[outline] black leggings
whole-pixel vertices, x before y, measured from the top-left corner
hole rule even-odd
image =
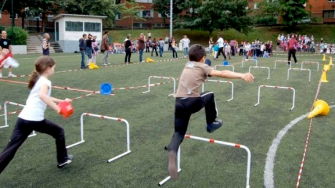
[[[131,49],[130,48],[126,48],[125,53],[126,53],[125,58],[125,63],[129,62],[128,63],[130,62],[131,54]]]
[[[23,143],[32,132],[34,130],[42,133],[46,133],[56,139],[57,161],[59,164],[67,160],[68,156],[67,155],[67,151],[65,141],[65,137],[63,128],[45,119],[41,121],[29,121],[19,118],[18,118],[14,129],[11,137],[5,149],[1,152],[0,157],[0,173],[3,171],[13,158],[16,152]]]
[[[204,92],[200,94],[200,97],[178,98],[176,98],[175,107],[175,131],[170,143],[168,147],[168,150],[172,150],[176,152],[177,153],[179,147],[183,140],[186,133],[191,115],[191,114],[195,113],[199,111],[204,107],[205,107],[206,120],[207,124],[213,123],[217,117],[217,110],[215,101],[214,94],[213,92]]]

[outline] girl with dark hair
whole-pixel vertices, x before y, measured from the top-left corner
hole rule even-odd
[[[64,131],[62,127],[45,119],[44,114],[47,106],[49,106],[61,115],[65,113],[56,103],[67,101],[72,101],[69,99],[62,100],[51,97],[51,82],[48,78],[54,74],[55,64],[54,59],[48,56],[42,56],[37,59],[35,65],[35,69],[29,81],[28,88],[31,89],[25,106],[19,115],[11,137],[5,149],[0,153],[0,173],[3,171],[13,158],[16,152],[33,130],[43,133],[45,133],[55,138],[56,142],[58,168],[61,168],[72,162],[73,156],[67,154]]]

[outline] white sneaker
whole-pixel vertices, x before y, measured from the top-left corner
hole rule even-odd
[[[17,76],[10,72],[8,75],[8,77],[17,77]]]
[[[3,77],[1,72],[0,74],[0,78],[2,78]]]

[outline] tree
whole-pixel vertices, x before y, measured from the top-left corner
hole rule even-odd
[[[263,0],[259,5],[260,9],[258,10],[256,15],[259,17],[264,17],[270,15],[274,17],[278,17],[278,19],[283,21],[282,22],[286,25],[291,26],[295,26],[298,22],[300,20],[308,15],[308,14],[304,6],[306,2],[306,0],[285,0],[275,1]]]
[[[216,29],[223,30],[233,28],[240,32],[247,33],[251,30],[252,20],[248,15],[248,11],[246,8],[248,5],[246,0],[203,0],[202,2],[197,0],[190,0],[178,5],[186,11],[186,15],[178,17],[180,18],[175,22],[177,27],[194,29],[208,31],[211,33]]]
[[[130,1],[126,1],[121,8],[121,13],[123,14],[122,19],[124,19],[131,18],[132,32],[133,30],[133,23],[134,19],[137,20],[147,21],[145,19],[141,17],[140,12],[140,10],[144,8],[144,7],[140,5],[132,0]]]
[[[36,16],[41,16],[43,22],[47,14],[55,14],[59,12],[59,11],[58,7],[62,0],[13,0],[15,4],[13,5],[14,13],[17,14],[22,18],[22,24],[24,24],[24,21],[27,16],[27,15]],[[6,11],[11,12],[11,0],[7,0],[3,10],[8,10]],[[22,25],[23,29],[24,25]]]
[[[92,1],[90,0],[86,1],[70,0],[63,0],[61,4],[60,3],[60,8],[65,11],[65,13],[71,14],[75,14],[92,15],[107,16],[107,18],[103,21],[105,26],[112,26],[114,23],[116,14],[120,8],[123,6],[120,4],[115,4],[115,0],[96,0]]]
[[[281,0],[282,8],[282,16],[284,24],[291,26],[293,26],[297,25],[297,22],[302,19],[308,15],[307,11],[305,9],[304,5],[306,1],[307,0],[288,0],[290,1]]]
[[[167,17],[168,18],[170,15],[170,4],[171,0],[153,0],[152,4],[152,8],[156,11],[162,15],[162,20],[164,24]],[[177,18],[179,14],[183,11],[182,4],[185,1],[183,0],[173,0],[173,19]]]

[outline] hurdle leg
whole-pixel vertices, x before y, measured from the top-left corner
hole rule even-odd
[[[178,174],[181,170],[180,165],[180,147],[179,147],[177,155],[177,162]],[[160,186],[161,186],[169,180],[172,178],[169,176],[168,176],[157,184]]]
[[[260,90],[261,86],[259,86],[258,91],[258,102],[253,106],[255,107],[260,104]]]

